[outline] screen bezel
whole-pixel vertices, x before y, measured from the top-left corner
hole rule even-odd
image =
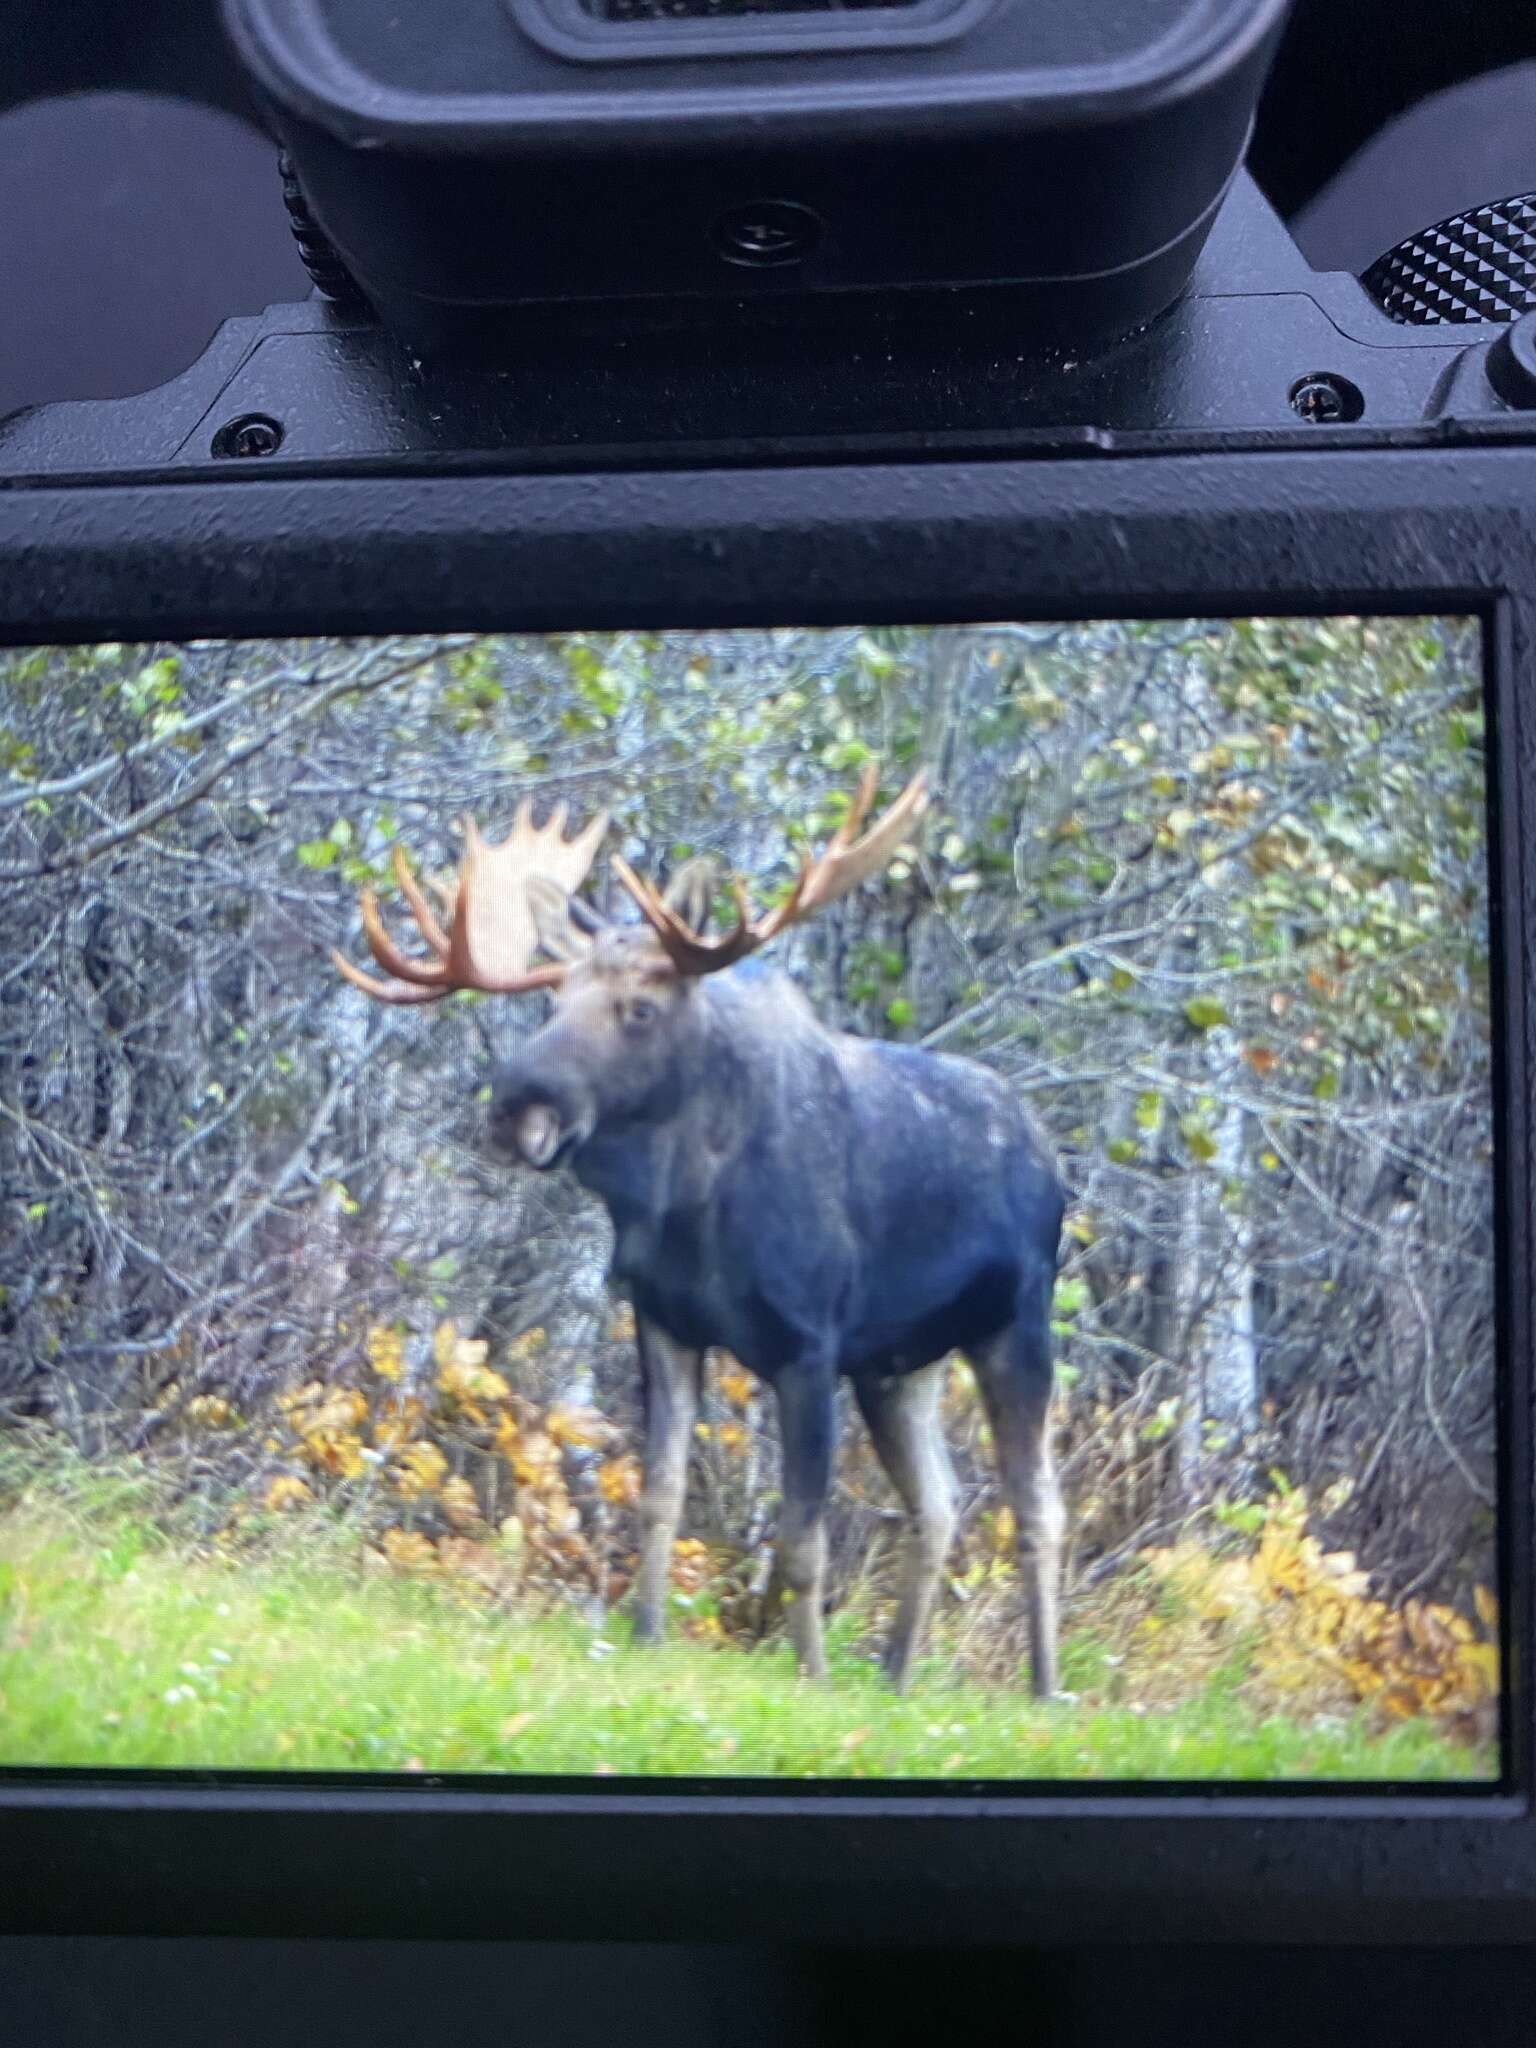
[[[1536,1898],[1532,1827],[1530,1185],[1531,1064],[1522,991],[1535,954],[1521,790],[1534,736],[1525,703],[1536,678],[1536,512],[1521,451],[1272,450],[1237,454],[530,476],[495,469],[436,478],[409,464],[360,476],[270,468],[252,482],[138,478],[0,491],[0,638],[11,644],[316,633],[864,623],[1348,612],[1475,614],[1482,622],[1493,741],[1489,786],[1500,1290],[1499,1535],[1506,1706],[1501,1781],[1455,1787],[1274,1785],[869,1786],[679,1781],[390,1780],[11,1769],[0,1775],[0,1919],[33,1930],[488,1935],[965,1940],[1135,1939],[1379,1939],[1384,1898],[1404,1939],[1525,1939]]]

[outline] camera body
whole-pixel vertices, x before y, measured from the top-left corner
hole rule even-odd
[[[161,390],[120,402],[50,405],[0,421],[0,636],[11,643],[470,630],[1364,611],[1473,613],[1484,625],[1496,746],[1491,847],[1497,946],[1501,1606],[1507,1679],[1502,1782],[1492,1787],[1034,1789],[745,1785],[665,1790],[499,1779],[329,1784],[13,1774],[0,1791],[12,1925],[32,1929],[568,1935],[643,1937],[987,1941],[1127,1940],[1164,1939],[1380,1940],[1384,1896],[1399,1940],[1528,1940],[1533,1881],[1531,1226],[1532,1085],[1524,987],[1536,961],[1536,835],[1520,829],[1536,659],[1535,369],[1525,320],[1404,322],[1351,276],[1314,274],[1239,162],[1279,7],[1042,8],[916,5],[616,20],[555,0],[484,0],[446,22],[299,0],[237,0],[228,19],[291,158],[305,233],[336,293],[226,324],[202,359]],[[794,260],[735,260],[800,224]],[[1031,98],[1027,43],[1059,55]]]

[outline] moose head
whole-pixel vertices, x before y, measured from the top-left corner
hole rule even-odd
[[[878,787],[878,768],[868,764],[845,818],[824,852],[806,857],[788,894],[773,910],[757,915],[740,880],[730,882],[738,921],[717,938],[704,935],[710,891],[702,864],[689,862],[663,894],[616,855],[612,870],[642,915],[640,925],[612,925],[579,896],[609,821],[601,813],[568,838],[568,811],[563,803],[539,826],[526,798],[505,841],[489,845],[471,819],[464,820],[465,852],[455,884],[438,890],[448,923],[440,923],[399,847],[394,854],[395,875],[429,952],[410,955],[391,939],[372,891],[362,894],[362,922],[374,957],[392,978],[380,982],[336,951],[332,960],[349,981],[377,1000],[398,1004],[429,1003],[461,989],[511,995],[544,988],[555,992],[555,1013],[493,1083],[491,1130],[497,1144],[538,1170],[560,1165],[600,1130],[663,1121],[687,1085],[700,982],[748,957],[789,926],[804,921],[881,870],[927,805],[926,776],[920,771],[876,823],[860,834]]]

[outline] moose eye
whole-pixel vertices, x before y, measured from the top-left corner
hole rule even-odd
[[[658,1014],[658,1004],[652,1000],[644,997],[632,998],[628,1005],[625,1022],[636,1027],[644,1027],[653,1022]]]

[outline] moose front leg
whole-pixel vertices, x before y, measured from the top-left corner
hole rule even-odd
[[[637,1316],[637,1335],[642,1373],[645,1425],[644,1476],[640,1507],[641,1538],[637,1583],[635,1638],[642,1643],[658,1642],[664,1633],[667,1594],[673,1551],[684,1503],[688,1457],[700,1395],[702,1353],[680,1345],[657,1325]]]
[[[800,1671],[818,1680],[826,1675],[822,1617],[826,1548],[825,1515],[830,1483],[835,1421],[834,1376],[831,1367],[805,1363],[787,1367],[777,1379],[783,1462],[783,1493],[778,1550],[778,1575],[789,1610],[789,1631]]]

